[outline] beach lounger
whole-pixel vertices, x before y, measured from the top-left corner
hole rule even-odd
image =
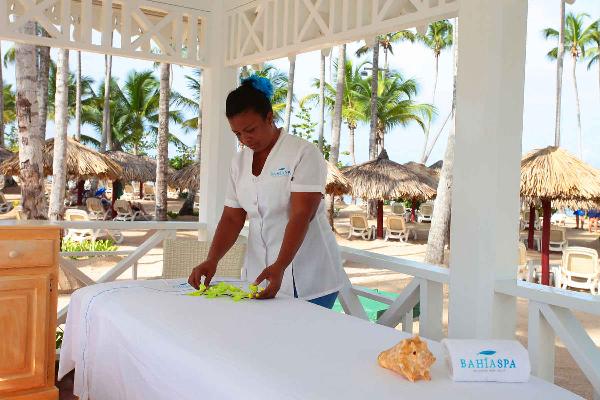
[[[118,244],[122,242],[124,237],[120,231],[117,231],[105,229],[81,228],[70,228],[66,230],[65,239],[69,239],[74,241],[81,242],[88,240],[94,242],[99,238],[106,237],[112,238],[114,242]],[[88,213],[86,211],[77,209],[68,209],[65,213],[65,221],[72,221],[85,222],[90,221]]]
[[[101,200],[95,197],[91,197],[86,200],[86,205],[89,217],[93,220],[107,220],[111,211],[110,209],[105,210],[102,204]]]
[[[148,220],[148,216],[143,215],[140,211],[135,211],[131,206],[130,202],[125,200],[117,200],[114,205],[114,208],[118,215],[112,220],[117,221],[127,221],[144,220]]]
[[[560,284],[563,289],[570,287],[588,290],[593,294],[598,294],[598,288],[600,276],[600,268],[598,262],[598,254],[596,250],[584,247],[570,246],[563,250],[562,264],[560,270]]]
[[[409,231],[406,226],[404,216],[398,215],[392,215],[387,217],[386,224],[386,228],[385,241],[388,241],[390,239],[397,239],[403,242],[407,242],[409,235]]]
[[[144,193],[143,198],[145,200],[155,200],[155,195],[154,186],[145,184],[144,183],[143,188]]]
[[[135,196],[135,192],[133,186],[132,186],[128,184],[123,187],[124,192],[123,195],[122,194],[121,199],[125,200],[130,201],[134,200]]]
[[[433,211],[434,207],[432,203],[427,202],[420,205],[419,209],[417,213],[417,219],[419,223],[426,222],[431,222],[433,215]]]
[[[360,237],[365,240],[370,240],[374,239],[374,229],[368,225],[368,221],[366,216],[362,214],[356,214],[350,216],[350,229],[348,237],[349,241],[354,237]]]
[[[562,227],[555,226],[551,226],[549,244],[549,250],[552,251],[562,252],[568,245],[568,242],[566,238],[566,229]]]

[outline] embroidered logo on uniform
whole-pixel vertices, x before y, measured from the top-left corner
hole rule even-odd
[[[270,172],[270,175],[273,177],[280,177],[289,176],[291,175],[291,171],[288,169],[284,167],[277,169]]]

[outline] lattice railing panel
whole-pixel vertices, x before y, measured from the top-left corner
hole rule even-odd
[[[256,0],[227,11],[227,28],[229,35],[227,57],[227,65],[246,65],[325,47],[339,43],[368,38],[374,35],[408,28],[422,26],[434,21],[456,16],[458,12],[458,0]]]
[[[0,0],[0,37],[6,40],[23,41],[36,44],[106,53],[121,56],[171,62],[171,63],[195,66],[201,65],[205,60],[205,32],[207,13],[203,11],[140,0]],[[21,29],[27,21],[33,21],[46,31],[45,37],[24,34]]]

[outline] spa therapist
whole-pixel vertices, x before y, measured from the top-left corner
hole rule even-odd
[[[193,270],[188,282],[197,289],[204,276],[204,284],[208,286],[216,271],[218,263],[236,241],[248,215],[249,231],[245,266],[248,280],[256,283],[269,282],[259,298],[274,298],[278,293],[303,299],[328,308],[332,307],[344,281],[339,249],[327,219],[324,198],[327,170],[326,161],[315,145],[298,137],[291,135],[275,125],[271,100],[273,88],[268,79],[254,75],[244,80],[240,86],[229,94],[226,101],[226,115],[233,132],[244,147],[233,159],[223,213],[216,230],[207,259]]]

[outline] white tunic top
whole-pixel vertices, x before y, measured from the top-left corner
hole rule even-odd
[[[253,150],[245,148],[234,157],[231,168],[231,177],[226,195],[225,206],[245,209],[249,218],[249,230],[248,245],[245,263],[248,280],[253,281],[267,267],[274,263],[278,257],[289,218],[290,198],[292,192],[316,192],[325,193],[327,170],[326,162],[315,145],[282,130],[276,143],[271,150],[259,176],[252,175]],[[341,259],[337,242],[328,222],[324,200],[322,200],[314,218],[310,223],[305,239],[292,262],[286,269],[279,294],[294,296],[294,283],[299,299],[312,299],[338,291],[344,284]]]

